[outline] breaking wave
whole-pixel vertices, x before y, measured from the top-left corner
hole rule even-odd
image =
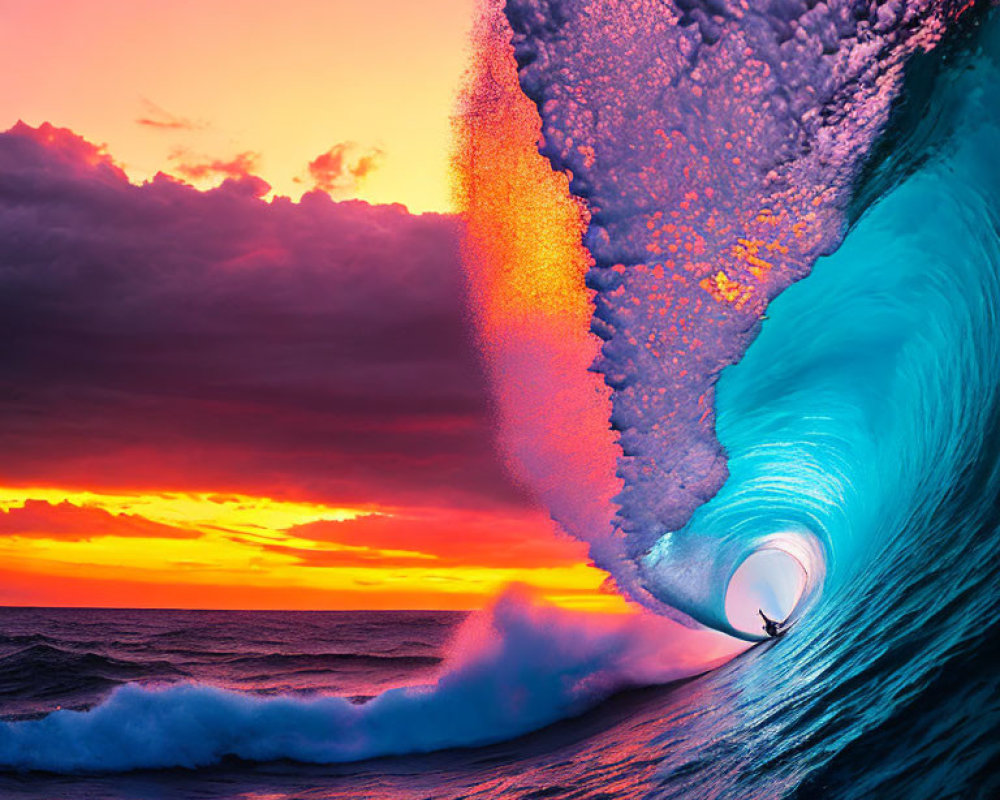
[[[995,593],[1000,431],[997,427],[1000,164],[994,156],[1000,136],[1000,30],[995,13],[982,28],[953,34],[948,62],[919,54],[914,74],[928,83],[905,96],[925,113],[900,106],[875,161],[861,163],[888,119],[907,58],[938,43],[958,3],[772,3],[759,13],[725,2],[595,4],[515,1],[507,8],[523,87],[540,109],[545,154],[587,203],[577,219],[594,262],[585,276],[594,293],[596,346],[560,336],[560,320],[578,321],[578,308],[548,307],[537,325],[516,301],[489,307],[478,320],[498,391],[502,435],[515,469],[628,593],[660,612],[610,618],[547,609],[512,594],[467,624],[434,683],[390,689],[363,703],[333,696],[253,696],[200,685],[122,686],[91,711],[58,711],[38,720],[0,723],[0,763],[7,768],[83,772],[213,764],[226,757],[332,762],[496,743],[579,713],[618,690],[695,675],[730,658],[760,635],[752,622],[757,607],[798,620],[793,629],[823,657],[787,719],[806,725],[829,696],[838,702],[879,660],[854,661],[866,637],[891,644],[927,615],[948,614],[955,641],[997,611]],[[598,387],[573,377],[578,346],[600,348]],[[951,643],[927,639],[926,651],[902,664],[920,679]],[[493,278],[517,273],[492,259],[531,251],[470,249]],[[486,279],[472,288],[481,301],[509,284]],[[551,468],[561,457],[579,481],[556,480]],[[803,645],[785,651],[785,667],[810,658]],[[872,728],[883,711],[869,704],[856,713]],[[532,433],[529,447],[511,431],[519,418]],[[577,404],[569,384],[597,399]],[[580,285],[587,263],[568,263]],[[814,737],[842,735],[819,726]]]

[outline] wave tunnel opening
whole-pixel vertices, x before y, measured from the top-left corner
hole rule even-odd
[[[783,621],[789,617],[801,598],[809,577],[804,567],[795,557],[780,549],[768,547],[754,552],[738,566],[728,584],[725,601],[726,617],[735,629],[748,634],[754,633],[758,634],[762,627],[759,612],[774,620]]]

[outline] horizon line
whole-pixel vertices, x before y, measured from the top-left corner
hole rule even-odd
[[[166,607],[88,606],[24,605],[0,604],[0,610],[76,610],[99,611],[172,611],[221,612],[255,612],[268,613],[272,612],[295,613],[365,613],[376,612],[397,613],[424,612],[471,613],[482,609],[482,607],[463,609],[435,608],[356,608],[326,609],[320,608],[312,609],[290,608],[220,608],[198,607]]]

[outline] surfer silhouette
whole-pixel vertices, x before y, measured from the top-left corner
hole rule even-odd
[[[781,628],[782,624],[767,617],[761,609],[757,610],[764,622],[763,630],[771,637],[776,637],[780,635],[784,632]]]

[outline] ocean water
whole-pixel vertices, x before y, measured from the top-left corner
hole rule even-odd
[[[755,647],[720,668],[689,680],[617,694],[595,708],[534,733],[490,746],[343,764],[314,765],[285,759],[261,763],[226,757],[206,767],[67,774],[17,770],[0,771],[0,797],[66,799],[227,798],[282,800],[296,798],[439,798],[804,797],[992,797],[998,787],[997,704],[997,625],[950,647],[947,658],[923,673],[898,674],[912,656],[912,648],[890,642],[866,656],[814,662],[799,633]],[[359,704],[388,685],[426,682],[467,616],[454,612],[231,612],[59,609],[5,609],[0,612],[0,717],[29,720],[56,708],[85,709],[101,702],[113,688],[131,681],[161,683],[192,680],[258,694],[336,692]],[[889,714],[879,712],[887,686],[903,691],[906,701]],[[117,721],[134,739],[152,735],[139,715]],[[182,751],[186,742],[173,739],[169,745]],[[849,745],[837,756],[838,741]]]
[[[390,687],[425,681],[441,663],[441,651],[463,614],[444,612],[318,612],[314,613],[77,609],[5,609],[0,609],[0,714],[5,719],[33,719],[58,709],[86,709],[94,706],[115,687],[133,681],[169,683],[193,681],[239,691],[266,694],[321,692],[340,695],[359,703]]]
[[[906,76],[887,126],[843,191],[843,223],[810,244],[828,255],[798,265],[760,318],[739,334],[747,354],[718,377],[713,430],[726,454],[726,476],[709,450],[683,467],[720,484],[672,529],[657,487],[639,470],[622,508],[635,511],[624,554],[640,559],[643,586],[660,601],[725,633],[711,634],[651,615],[618,622],[537,607],[514,594],[479,616],[420,613],[261,613],[2,610],[0,623],[0,797],[87,798],[739,798],[989,798],[1000,796],[1000,204],[1000,14],[980,4],[932,48],[908,55]],[[617,419],[638,464],[663,446],[623,371]],[[782,639],[759,642],[752,600],[794,610],[792,627]],[[712,18],[700,15],[701,37],[715,37]],[[886,4],[882,30],[901,23],[886,21],[901,4]],[[597,251],[629,234],[612,231]],[[640,362],[627,366],[644,381]]]

